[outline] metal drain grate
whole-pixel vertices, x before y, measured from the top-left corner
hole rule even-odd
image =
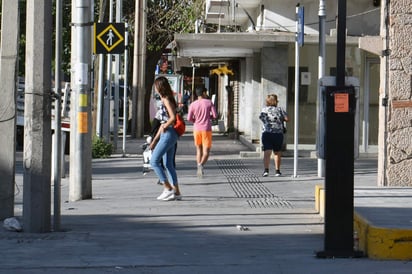
[[[216,160],[218,166],[227,179],[231,187],[238,198],[250,198],[254,199],[247,201],[250,207],[255,208],[283,207],[292,208],[291,203],[273,194],[259,179],[256,175],[247,168],[241,160]]]

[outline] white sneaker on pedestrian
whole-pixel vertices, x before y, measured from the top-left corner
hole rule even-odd
[[[173,195],[174,197],[174,190],[172,189],[173,190],[164,189],[164,190],[157,198],[157,200],[163,200]]]
[[[173,192],[172,194],[161,200],[166,201],[170,201],[178,199],[177,198],[175,194]]]
[[[198,178],[202,178],[204,173],[203,170],[203,165],[199,164],[197,170],[197,176]]]

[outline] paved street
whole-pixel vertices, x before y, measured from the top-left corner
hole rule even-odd
[[[93,199],[74,202],[68,202],[69,179],[65,177],[62,181],[61,227],[63,231],[40,234],[20,233],[0,230],[0,273],[215,273],[382,273],[412,273],[412,261],[379,261],[366,258],[317,259],[314,252],[323,250],[323,219],[315,212],[314,201],[315,185],[324,181],[317,177],[317,159],[299,158],[298,178],[293,178],[293,158],[284,158],[282,165],[283,177],[275,177],[273,168],[269,177],[262,177],[262,158],[239,158],[239,152],[248,150],[245,146],[222,135],[214,135],[214,146],[202,180],[196,177],[195,151],[190,133],[186,133],[178,143],[177,162],[178,175],[183,197],[182,201],[163,202],[155,200],[162,190],[153,171],[142,175],[142,140],[127,140],[126,157],[118,153],[107,159],[93,159]],[[381,206],[402,208],[411,213],[412,193],[411,189],[382,189],[376,187],[377,158],[366,158],[355,161],[355,205],[365,210]],[[20,217],[22,213],[22,181],[21,152],[19,152],[16,179],[16,216]],[[409,213],[408,220],[410,225],[412,220]],[[386,211],[388,219],[391,211]]]

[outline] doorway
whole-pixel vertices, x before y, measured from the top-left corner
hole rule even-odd
[[[365,77],[363,91],[364,89],[363,100],[363,109],[361,117],[362,121],[361,151],[366,153],[371,151],[372,148],[377,148],[378,142],[379,111],[379,97],[380,75],[380,60],[377,58],[367,58],[365,64]]]

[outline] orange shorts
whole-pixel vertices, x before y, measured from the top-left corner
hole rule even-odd
[[[194,141],[195,146],[199,146],[202,145],[202,146],[207,148],[211,148],[212,144],[212,131],[193,131]]]

